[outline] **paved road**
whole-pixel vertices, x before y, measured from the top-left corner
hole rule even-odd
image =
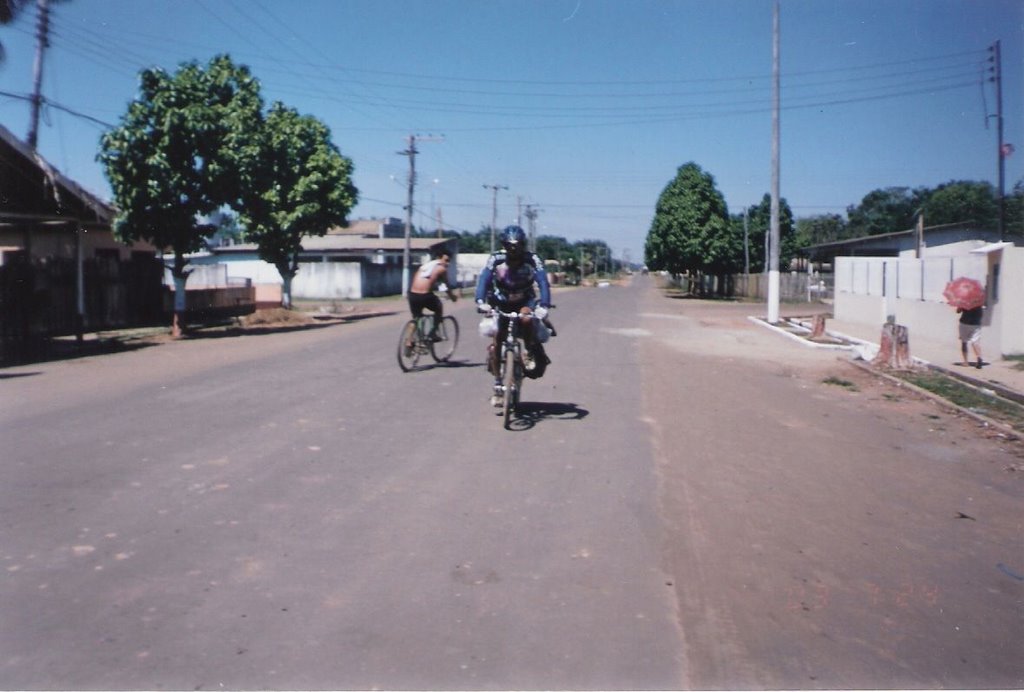
[[[393,357],[402,314],[309,331],[171,343],[127,353],[0,371],[0,418],[6,480],[0,488],[0,555],[5,569],[0,594],[0,688],[420,688],[431,689],[1020,686],[1024,679],[1019,651],[1024,563],[1021,534],[1019,448],[978,435],[967,423],[862,382],[857,392],[821,382],[829,374],[857,378],[834,354],[805,351],[749,323],[737,309],[662,298],[645,279],[631,286],[560,293],[549,374],[525,387],[523,420],[509,432],[486,406],[488,380],[470,306],[458,304],[464,342],[453,365],[403,375]]]

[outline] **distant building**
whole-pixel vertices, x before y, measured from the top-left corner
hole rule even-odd
[[[404,238],[405,225],[403,221],[392,217],[381,219],[372,218],[351,220],[345,227],[335,227],[327,231],[327,236],[356,236],[366,238]]]
[[[405,248],[404,227],[397,219],[371,219],[352,222],[346,227],[333,229],[323,236],[308,236],[303,239],[299,260],[300,268],[292,283],[292,299],[355,299],[402,294],[402,269]],[[193,270],[189,278],[188,287],[216,287],[228,285],[239,280],[248,280],[256,287],[257,301],[262,306],[280,299],[281,276],[273,265],[259,258],[257,245],[250,242],[219,247],[188,257]],[[430,238],[410,238],[410,268],[415,268],[444,248],[452,257],[452,276],[458,276],[458,239]],[[394,236],[396,227],[400,229],[400,236]]]
[[[36,260],[60,258],[73,260],[79,257],[86,260],[97,257],[118,260],[127,260],[136,252],[153,257],[157,251],[152,245],[142,242],[127,244],[117,241],[112,233],[113,208],[57,170],[35,151],[0,125],[0,252],[0,265],[20,255]]]
[[[947,253],[951,244],[980,241],[987,242],[996,242],[1000,240],[998,231],[979,227],[970,222],[927,227],[853,238],[805,247],[803,252],[812,262],[834,266],[835,257],[855,257],[860,256],[885,257],[912,256],[920,249],[922,256],[935,253],[937,248],[943,248],[940,252]]]

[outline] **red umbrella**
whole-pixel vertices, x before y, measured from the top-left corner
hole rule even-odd
[[[984,305],[986,294],[985,289],[979,281],[966,277],[958,277],[948,283],[943,292],[944,297],[950,305],[967,310]]]

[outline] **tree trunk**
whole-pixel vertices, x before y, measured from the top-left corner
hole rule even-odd
[[[283,272],[282,275],[282,306],[286,309],[291,309],[292,305],[292,300],[291,289],[294,273]]]
[[[913,368],[913,362],[910,355],[908,330],[906,326],[896,324],[888,321],[883,327],[881,337],[879,352],[873,361],[873,365],[902,370]]]
[[[171,331],[171,337],[180,338],[183,334],[186,324],[186,283],[189,272],[185,269],[186,261],[180,253],[176,253],[172,273],[175,287],[174,296],[174,308]]]

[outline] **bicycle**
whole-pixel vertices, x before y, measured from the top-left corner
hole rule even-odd
[[[459,333],[459,324],[452,315],[445,315],[434,331],[435,314],[424,314],[419,317],[408,320],[402,328],[397,351],[398,362],[402,370],[406,372],[417,368],[420,358],[429,353],[436,363],[447,362],[454,353],[458,343]]]
[[[525,365],[523,357],[523,340],[520,334],[520,324],[524,317],[538,318],[534,315],[523,315],[518,312],[507,313],[493,308],[490,314],[507,319],[508,325],[505,338],[501,346],[499,361],[499,377],[502,385],[495,385],[495,394],[502,397],[502,414],[504,429],[510,429],[510,421],[519,404],[523,381],[525,376]]]

